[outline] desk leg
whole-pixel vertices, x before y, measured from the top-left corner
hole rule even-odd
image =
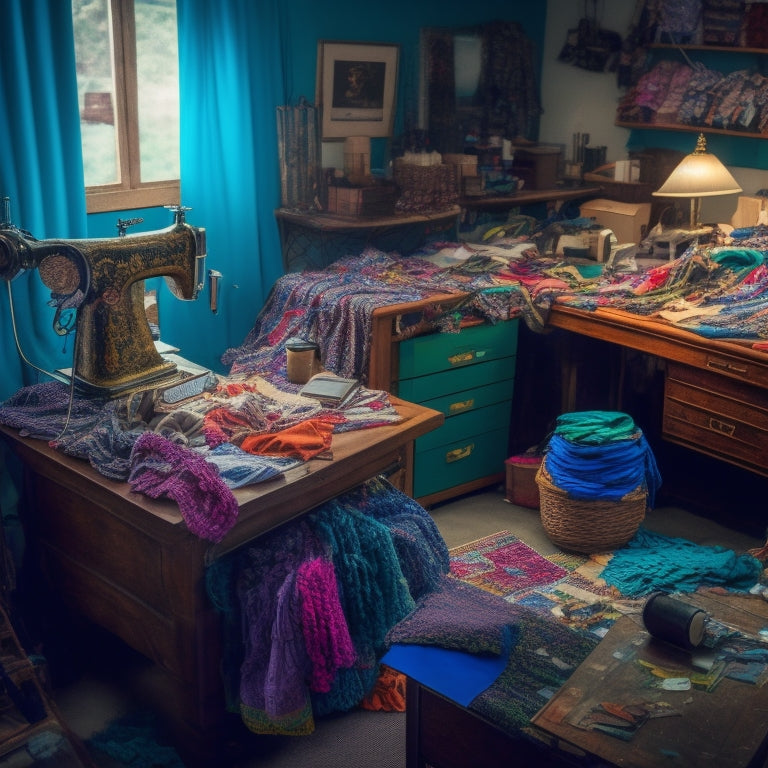
[[[421,723],[420,714],[421,687],[415,680],[408,678],[406,685],[406,768],[425,768],[425,764],[421,757],[420,742]]]

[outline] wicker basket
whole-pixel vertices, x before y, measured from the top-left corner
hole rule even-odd
[[[591,500],[573,499],[563,490],[553,484],[543,462],[536,476],[540,499],[540,511],[543,528],[551,541],[563,550],[586,554],[593,554],[607,552],[623,546],[634,536],[645,516],[647,504],[647,490],[639,487],[625,495],[622,499],[615,501],[601,499]]]

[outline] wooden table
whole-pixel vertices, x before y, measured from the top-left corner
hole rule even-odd
[[[219,544],[205,542],[189,532],[175,503],[133,493],[127,483],[109,481],[87,463],[52,450],[45,441],[23,438],[13,429],[0,427],[3,436],[25,464],[26,529],[30,538],[28,546],[39,558],[46,579],[68,607],[111,632],[156,663],[162,672],[167,708],[178,746],[189,764],[215,764],[221,748],[221,729],[227,719],[220,676],[221,644],[219,620],[204,591],[205,564],[379,474],[392,471],[395,485],[409,492],[414,439],[442,424],[442,413],[393,398],[404,421],[397,424],[334,435],[332,460],[313,460],[286,473],[284,477],[234,491],[239,505],[239,520]]]
[[[667,691],[650,685],[651,673],[640,663],[668,671],[668,675],[686,679],[702,672],[693,665],[691,653],[651,637],[645,629],[640,615],[625,615],[618,620],[598,646],[571,676],[567,682],[531,721],[547,734],[554,749],[582,750],[611,764],[635,768],[665,768],[671,764],[686,768],[763,768],[768,751],[768,688],[724,677],[708,690],[694,684],[689,690]],[[768,622],[768,604],[758,595],[711,595],[703,592],[680,599],[704,609],[710,617],[755,636]],[[610,702],[622,705],[661,705],[677,713],[673,716],[652,718],[643,723],[627,741],[579,726],[602,702]]]
[[[595,197],[603,191],[603,187],[598,185],[586,185],[588,186],[565,187],[559,187],[551,189],[531,190],[526,189],[506,195],[489,195],[465,196],[460,199],[461,207],[468,210],[508,210],[515,207],[519,207],[541,203],[555,203],[589,197]]]

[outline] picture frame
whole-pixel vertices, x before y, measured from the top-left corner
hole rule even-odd
[[[318,45],[316,100],[322,111],[321,129],[322,139],[342,139],[352,136],[375,137],[390,137],[393,132],[396,91],[400,48],[398,44],[358,42],[328,41],[321,40]]]

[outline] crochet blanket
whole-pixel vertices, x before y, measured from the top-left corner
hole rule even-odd
[[[541,690],[556,691],[597,644],[598,639],[576,633],[559,622],[543,616],[522,605],[508,602],[501,597],[447,576],[438,589],[425,596],[410,615],[394,627],[387,636],[387,642],[428,645],[480,654],[502,655],[507,661],[502,674],[470,703],[469,707],[483,715],[508,732],[519,734],[542,705]]]

